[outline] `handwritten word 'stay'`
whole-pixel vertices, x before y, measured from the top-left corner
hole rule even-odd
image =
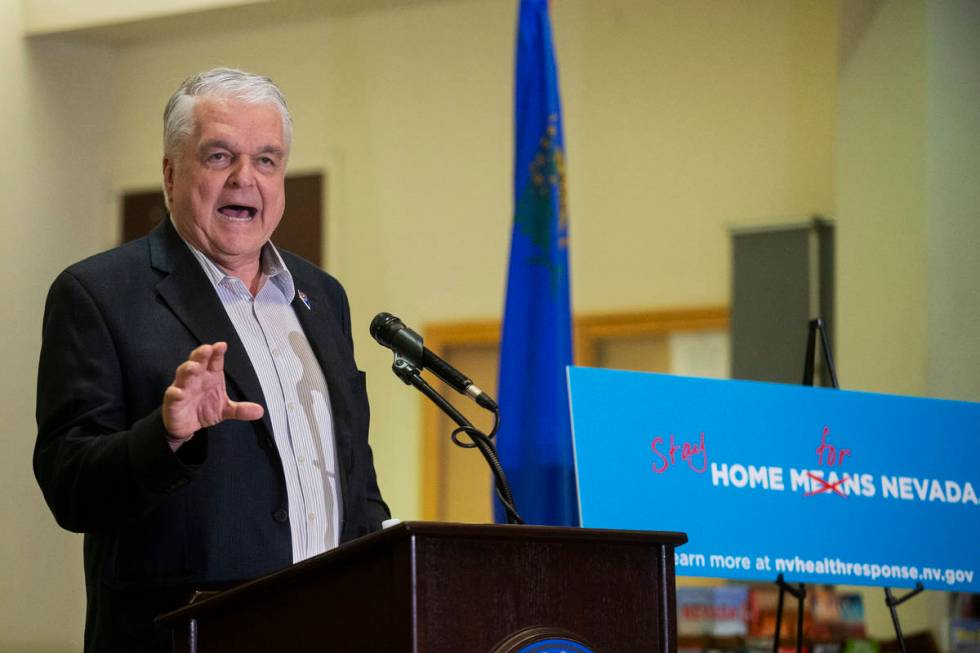
[[[704,433],[701,431],[699,443],[684,442],[681,446],[675,443],[675,438],[674,434],[669,434],[669,445],[664,453],[658,447],[664,444],[664,439],[660,436],[654,437],[651,443],[651,448],[655,456],[660,459],[660,463],[654,462],[652,468],[654,472],[660,474],[666,471],[677,462],[676,455],[679,449],[681,453],[681,460],[687,463],[690,469],[698,473],[703,473],[707,470],[708,460],[706,451]]]

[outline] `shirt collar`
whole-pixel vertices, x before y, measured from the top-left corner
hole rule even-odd
[[[296,294],[293,278],[291,274],[277,249],[269,240],[262,248],[260,254],[260,261],[262,274],[281,291],[284,296],[291,302]],[[210,281],[215,288],[226,280],[237,278],[228,274],[205,254],[185,240],[184,241],[199,263]]]

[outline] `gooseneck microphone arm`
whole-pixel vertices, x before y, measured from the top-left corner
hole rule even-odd
[[[423,353],[429,351],[423,347],[421,336],[404,326],[401,321],[387,313],[379,313],[372,322],[370,332],[380,344],[393,350],[394,356],[392,371],[405,383],[414,387],[427,397],[459,426],[451,434],[453,442],[460,447],[478,449],[490,468],[493,475],[496,495],[504,509],[509,524],[524,524],[523,520],[517,512],[511,490],[492,439],[496,434],[499,422],[499,410],[495,402],[477,388],[479,395],[466,391],[480,405],[494,414],[494,424],[490,434],[485,434],[474,426],[421,376]],[[476,387],[470,380],[430,352],[431,356],[442,362],[467,382],[469,387]],[[464,433],[470,438],[470,443],[463,442],[459,436]],[[450,382],[441,374],[436,374],[445,381]],[[381,330],[385,325],[389,325],[386,331]],[[481,402],[480,396],[487,398]],[[465,392],[454,385],[458,391]]]

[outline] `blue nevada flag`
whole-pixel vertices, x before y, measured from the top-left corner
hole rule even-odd
[[[547,0],[521,0],[516,55],[515,114],[514,216],[501,350],[499,392],[501,420],[496,446],[511,483],[517,509],[528,524],[578,525],[578,520],[565,367],[572,363],[572,347],[568,263],[568,226],[565,196],[565,158],[558,81]],[[497,505],[497,521],[503,521],[503,510]]]

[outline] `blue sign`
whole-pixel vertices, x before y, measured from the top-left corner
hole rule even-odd
[[[787,581],[913,587],[918,580],[931,589],[979,592],[980,582],[980,404],[742,381],[723,381],[572,367],[568,369],[581,522],[584,527],[687,532],[690,542],[676,551],[676,574],[771,581],[781,572]]]

